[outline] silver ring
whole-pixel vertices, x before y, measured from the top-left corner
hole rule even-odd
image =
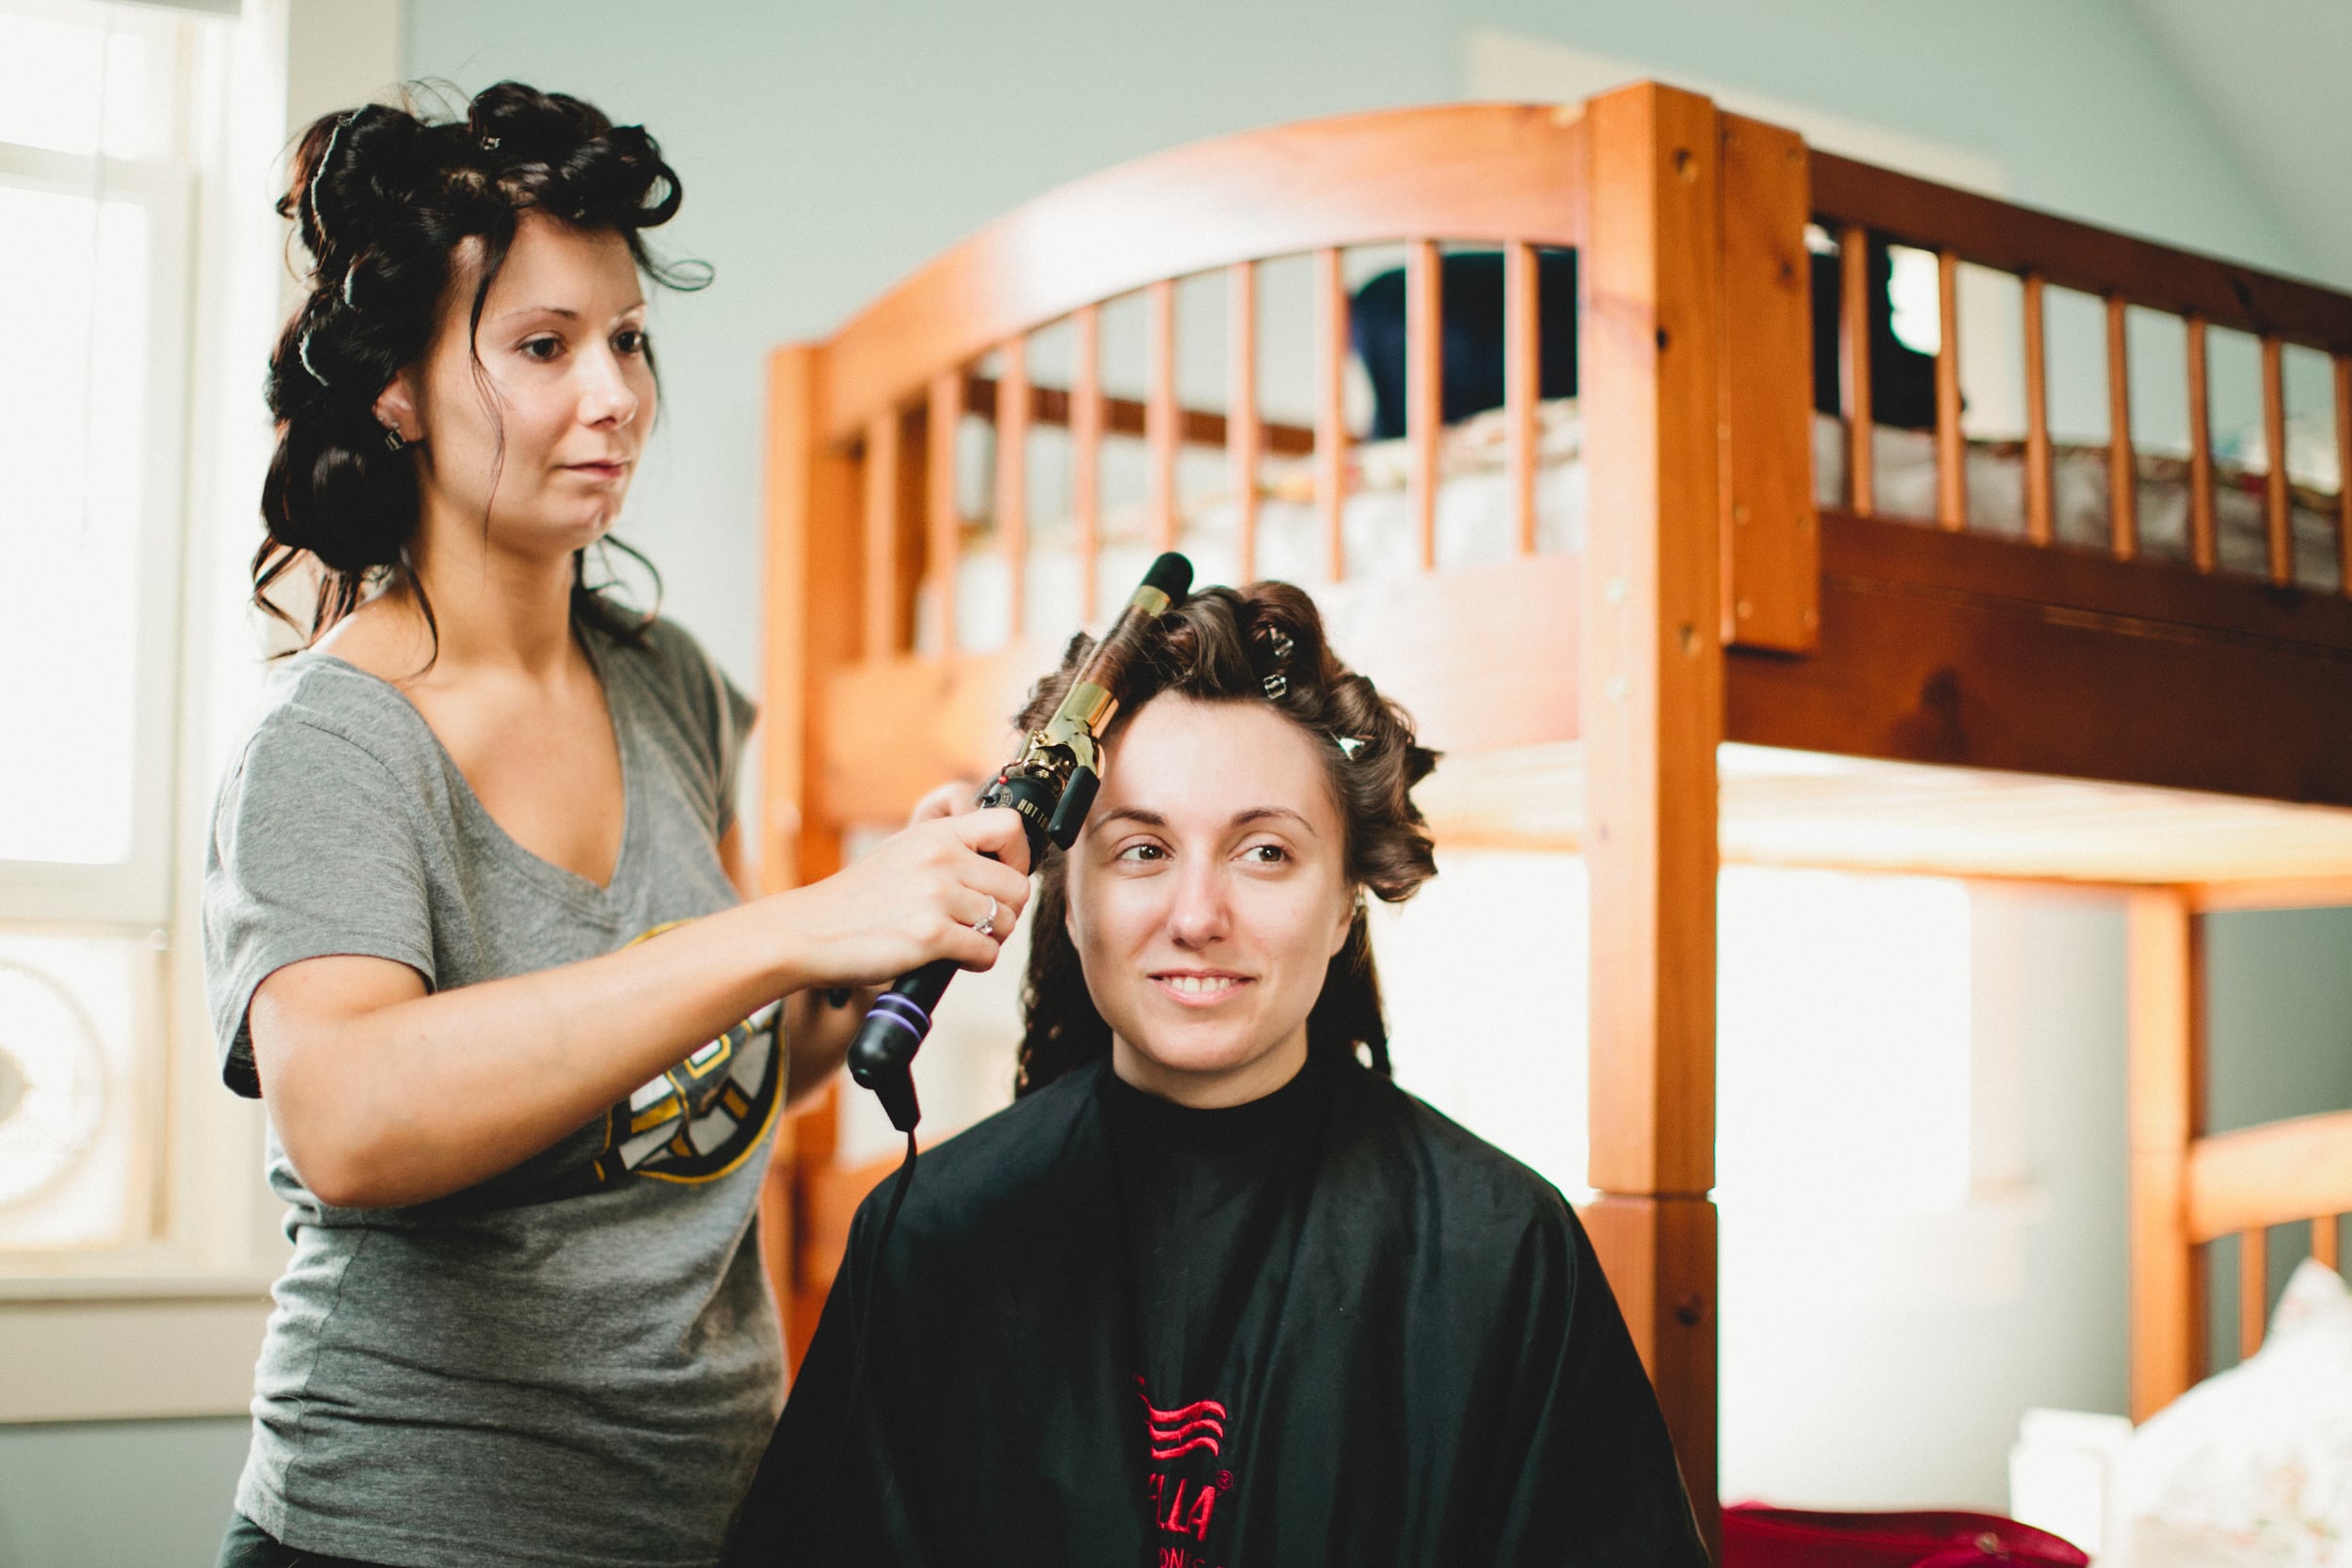
[[[976,933],[985,937],[993,936],[993,921],[998,911],[998,905],[992,895],[990,900],[991,906],[989,912],[985,917],[971,927]]]

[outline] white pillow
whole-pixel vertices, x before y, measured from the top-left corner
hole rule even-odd
[[[2308,1259],[2296,1269],[2276,1310],[2261,1351],[2241,1365],[2204,1381],[2137,1430],[2125,1452],[2120,1476],[2131,1568],[2352,1568],[2352,1289],[2333,1271]]]

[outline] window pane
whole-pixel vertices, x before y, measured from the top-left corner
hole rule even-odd
[[[58,1247],[118,1240],[132,1217],[138,1133],[130,1070],[132,1049],[160,960],[145,943],[128,939],[0,934],[0,1247]]]
[[[146,487],[144,421],[148,368],[149,214],[139,205],[0,183],[0,297],[40,304],[13,317],[8,373],[0,384],[0,730],[14,764],[0,769],[0,859],[103,863],[125,860],[132,843],[135,650],[141,628],[123,623],[124,608],[136,604],[137,541]]]
[[[110,7],[60,5],[52,15],[0,14],[0,141],[85,154],[102,150],[114,157],[136,157],[163,151],[163,122],[150,87],[147,20]]]

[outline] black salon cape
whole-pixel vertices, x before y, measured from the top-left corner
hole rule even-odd
[[[889,1185],[866,1201],[809,1353],[731,1541],[729,1565],[791,1568],[863,1564],[1199,1568],[1492,1564],[1694,1565],[1706,1562],[1654,1395],[1583,1230],[1556,1189],[1364,1067],[1330,1061],[1320,1138],[1276,1255],[1249,1261],[1234,1291],[1274,1304],[1249,1323],[1215,1388],[1140,1391],[1136,1323],[1107,1100],[1124,1089],[1103,1063],[1073,1072],[925,1155],[870,1287],[865,1367],[850,1408],[860,1302]],[[1172,1464],[1152,1457],[1155,1444],[1190,1449]]]

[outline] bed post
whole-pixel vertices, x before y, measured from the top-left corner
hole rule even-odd
[[[1711,1551],[1718,1545],[1716,1216],[1713,1201],[1717,749],[1724,728],[1718,416],[1722,357],[1720,125],[1712,103],[1698,96],[1645,83],[1594,99],[1587,106],[1591,160],[1580,359],[1586,423],[1588,531],[1581,579],[1579,711],[1588,795],[1582,848],[1591,883],[1589,1180],[1599,1193],[1584,1218],[1654,1383]]]
[[[762,691],[760,809],[753,819],[763,891],[778,892],[826,877],[840,864],[840,836],[813,769],[824,677],[831,669],[854,657],[860,535],[854,507],[856,467],[849,454],[829,445],[821,435],[822,346],[796,343],[775,350],[769,361],[765,517],[765,649]],[[810,1164],[832,1160],[834,1096],[830,1091],[799,1117],[787,1117],[780,1127],[760,1204],[763,1261],[784,1319],[795,1364],[812,1325],[794,1263],[796,1196]],[[819,601],[811,591],[815,583],[840,585]]]
[[[2203,1124],[2204,1024],[2202,925],[2189,889],[2167,886],[2143,889],[2131,895],[2128,914],[2130,1346],[2130,1408],[2134,1421],[2145,1420],[2189,1388],[2202,1372],[2206,1348],[2204,1259],[2189,1236],[2186,1201],[2189,1151]]]

